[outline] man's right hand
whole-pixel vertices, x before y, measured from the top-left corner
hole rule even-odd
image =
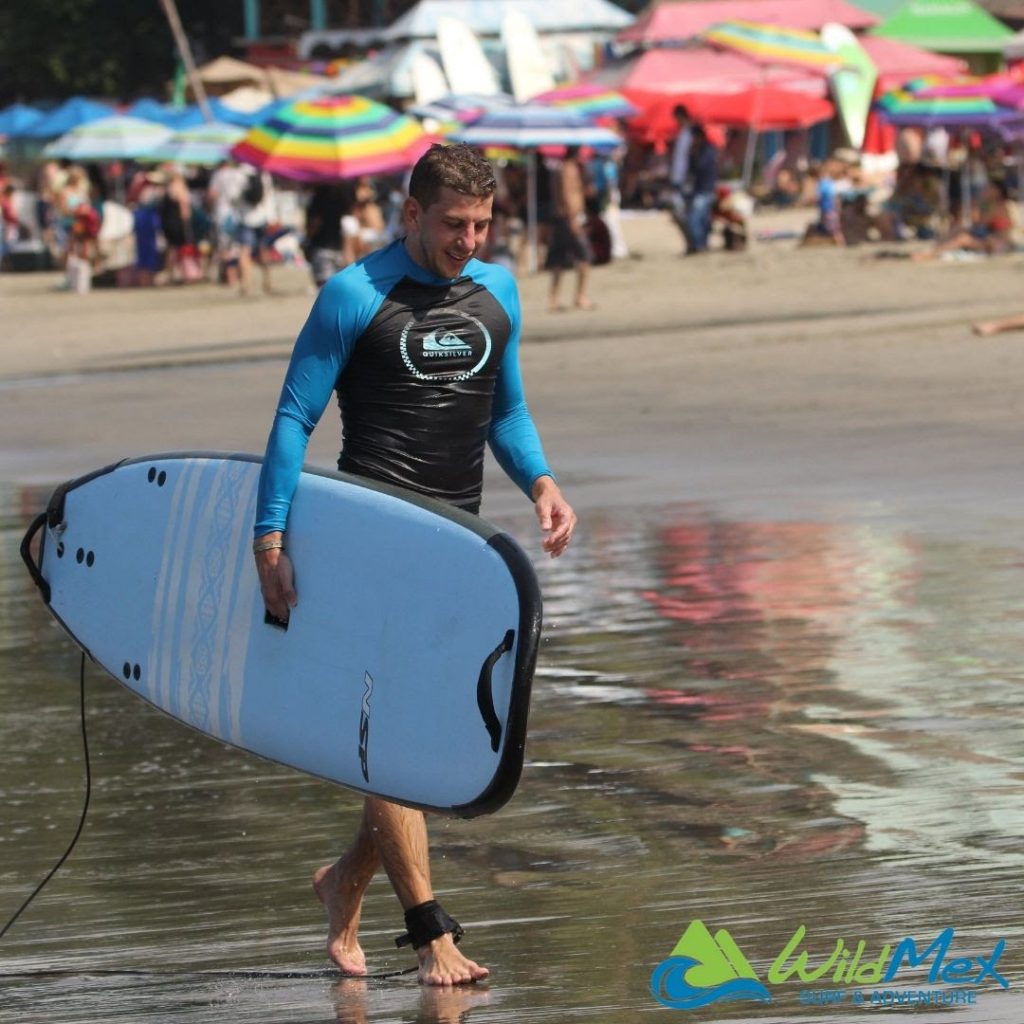
[[[282,621],[288,621],[291,608],[297,606],[297,596],[294,586],[294,573],[292,563],[282,547],[274,547],[267,550],[254,552],[254,556],[262,594],[266,608],[272,616]],[[283,540],[283,533],[272,533],[256,538],[256,544]]]

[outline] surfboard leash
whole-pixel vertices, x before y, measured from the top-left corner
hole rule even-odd
[[[25,978],[100,976],[154,976],[185,975],[201,977],[223,977],[259,979],[338,978],[350,977],[331,969],[297,970],[209,970],[197,972],[185,972],[125,969],[88,969],[81,971],[43,969],[35,971],[0,973],[0,979]],[[92,778],[85,701],[85,678],[86,656],[83,650],[80,663],[80,722],[85,772],[85,788],[83,804],[77,828],[68,846],[55,864],[0,930],[1,940],[70,857],[84,829],[91,800]],[[418,966],[405,969],[372,973],[360,977],[366,980],[385,980],[396,979],[417,972]]]
[[[83,650],[81,654],[80,671],[80,719],[85,771],[85,789],[83,806],[77,828],[70,843],[58,861],[0,930],[1,940],[18,919],[69,858],[83,832],[90,803],[92,782],[85,703],[85,670],[86,656]]]

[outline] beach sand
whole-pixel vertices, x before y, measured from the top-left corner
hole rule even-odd
[[[624,221],[634,258],[592,271],[593,311],[546,312],[548,276],[535,274],[521,281],[524,315],[523,367],[529,402],[559,476],[580,504],[729,498],[783,501],[790,485],[821,496],[953,492],[964,479],[980,481],[985,492],[1016,491],[1020,403],[1024,374],[1024,332],[982,340],[971,334],[970,322],[1024,310],[1020,258],[919,264],[880,256],[880,247],[800,249],[793,239],[755,242],[749,251],[681,259],[679,235],[666,216],[647,214]],[[68,294],[57,291],[58,275],[0,275],[4,330],[0,366],[0,480],[50,483],[132,454],[197,449],[262,451],[289,350],[314,298],[305,273],[283,267],[274,272],[278,294],[245,298],[213,285]],[[333,466],[340,438],[336,410],[329,408],[309,450],[312,463]],[[761,216],[756,232],[798,227],[811,215],[799,212]],[[520,500],[494,472],[489,507],[499,509]],[[571,280],[564,281],[563,297],[571,300]]]

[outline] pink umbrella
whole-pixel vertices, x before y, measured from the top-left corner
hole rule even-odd
[[[707,0],[701,3],[661,3],[650,5],[634,23],[621,31],[616,38],[623,42],[637,42],[652,46],[691,41],[714,24],[734,20],[748,20],[799,29],[818,31],[827,23],[835,22],[853,29],[865,29],[881,21],[877,16],[845,0]]]
[[[1004,73],[997,73],[970,81],[954,81],[946,83],[940,82],[918,91],[917,95],[926,98],[977,97],[988,98],[1000,105],[1018,108],[1024,107],[1024,83],[1012,74]]]

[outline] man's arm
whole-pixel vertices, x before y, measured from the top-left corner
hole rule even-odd
[[[498,372],[489,441],[496,458],[506,473],[533,501],[539,525],[544,535],[542,547],[552,558],[561,555],[569,543],[578,518],[563,496],[546,461],[539,436],[526,405],[518,359],[518,333],[516,329],[507,348]]]
[[[297,602],[291,562],[285,552],[285,532],[289,510],[302,467],[309,438],[327,405],[339,374],[348,357],[346,341],[340,326],[338,289],[325,287],[318,298],[296,342],[285,379],[267,446],[259,483],[253,548],[256,566],[266,607],[273,616],[284,621]]]

